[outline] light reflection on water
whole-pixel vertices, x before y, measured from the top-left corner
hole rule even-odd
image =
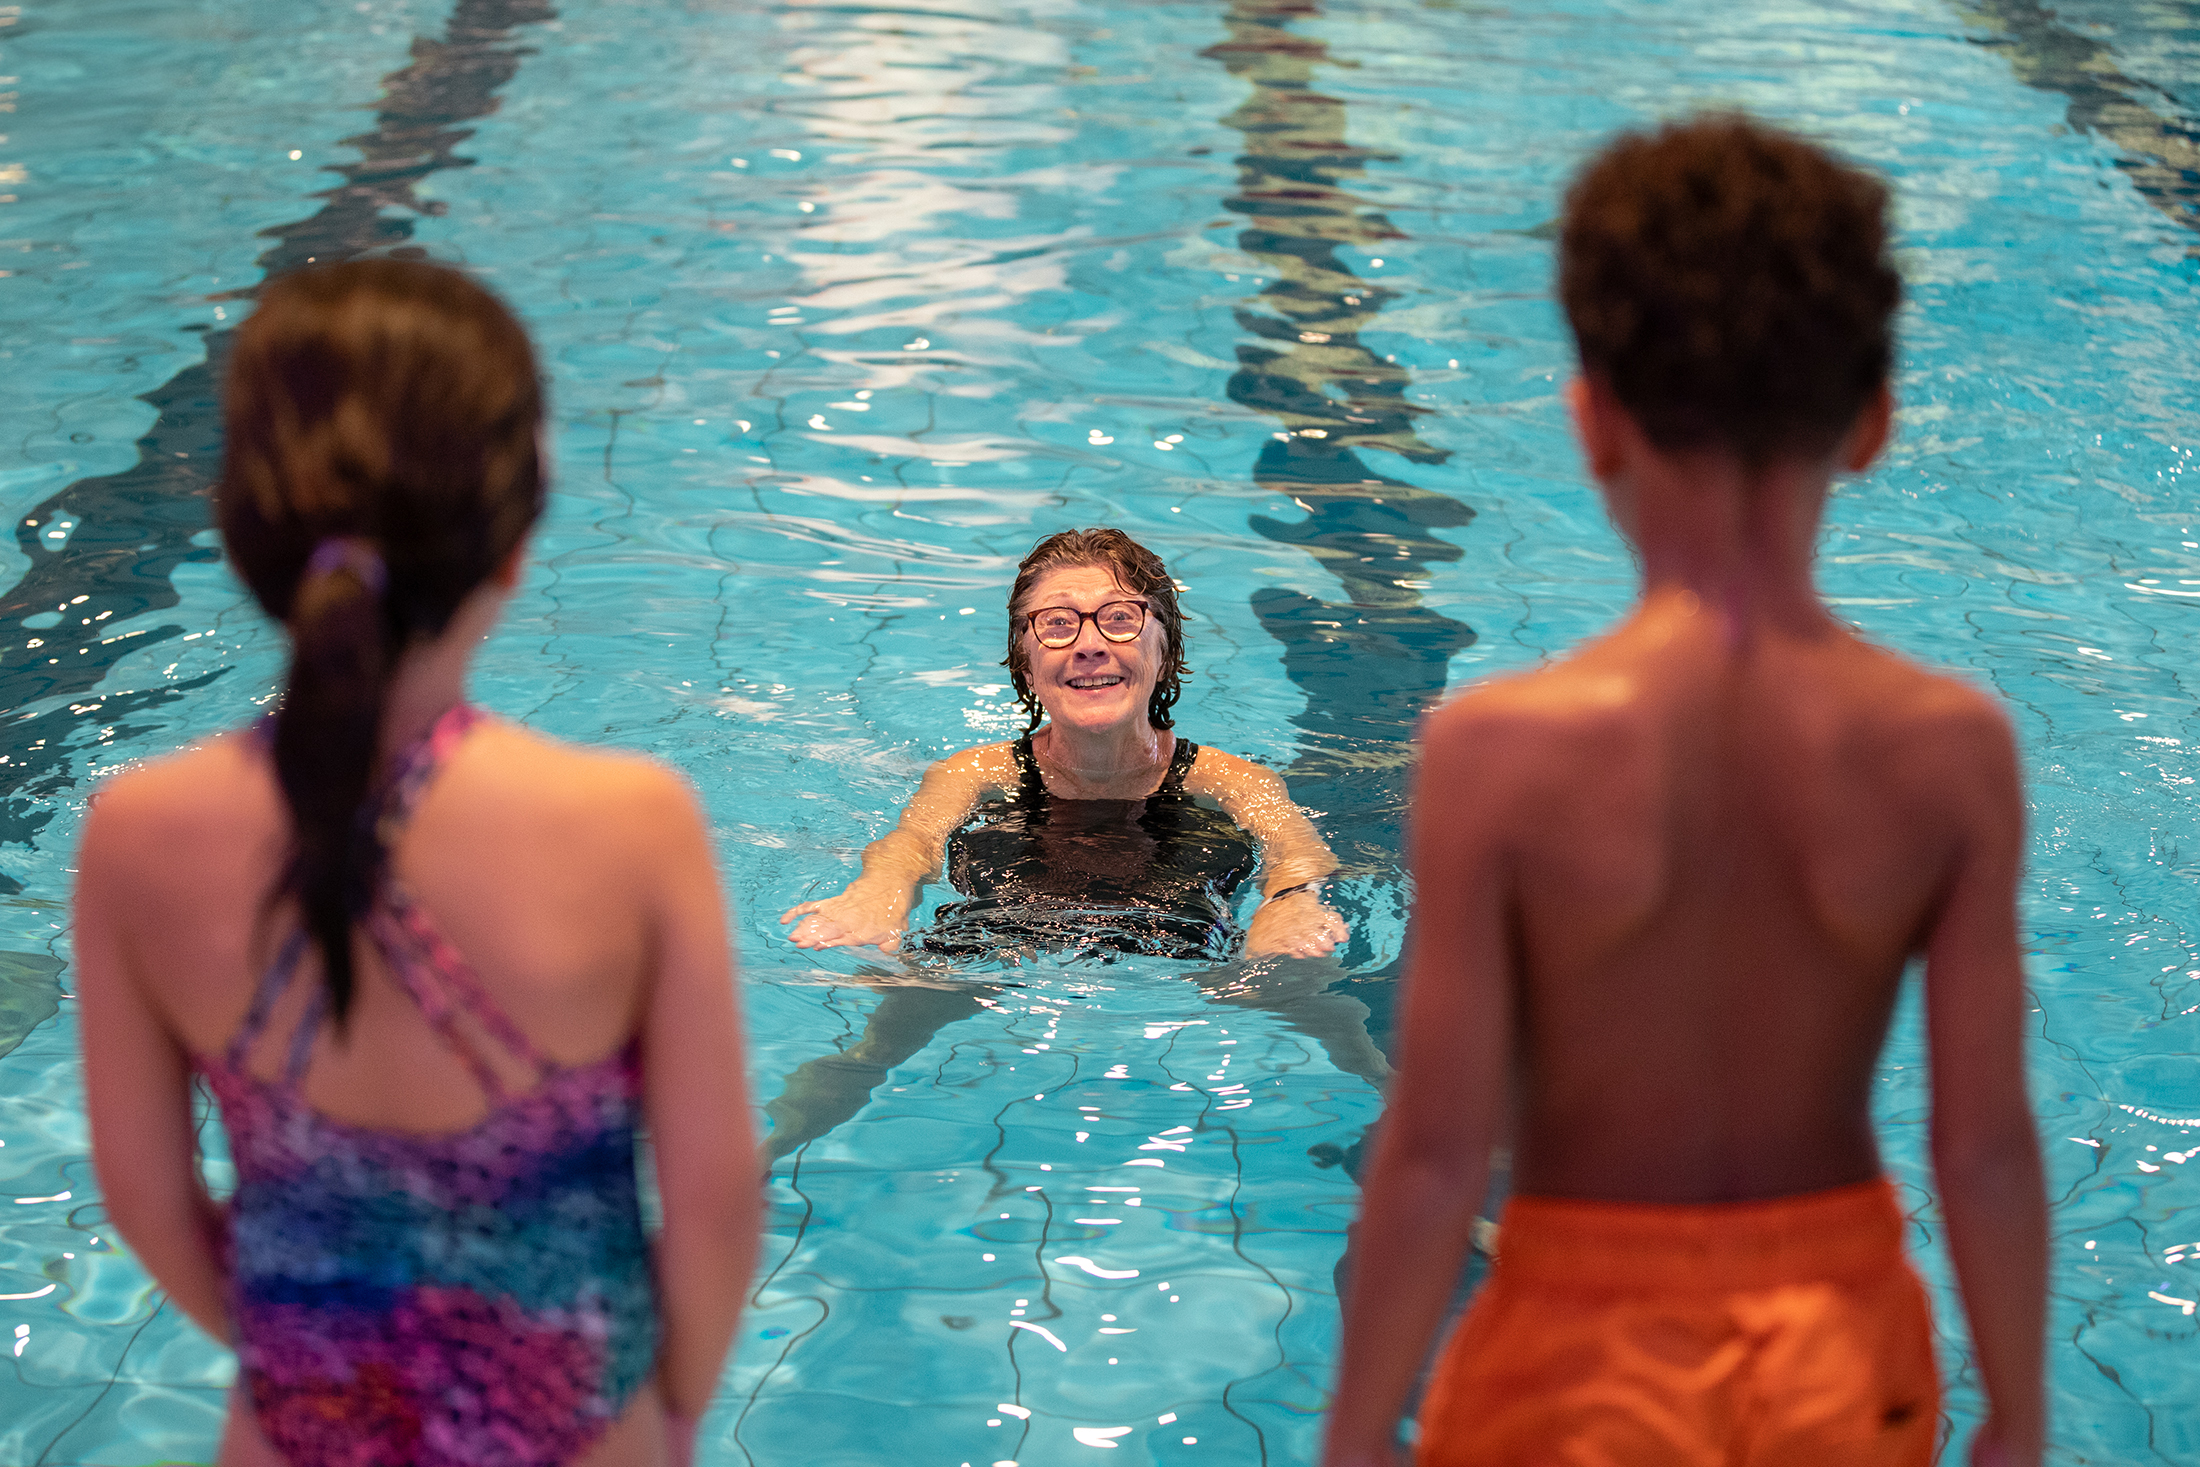
[[[1741,102],[1834,141],[1898,178],[1907,278],[1901,436],[1884,469],[1835,503],[1824,578],[1838,605],[1876,636],[1991,682],[2017,709],[2036,803],[2027,913],[2041,1013],[2034,1077],[2057,1190],[2056,1415],[2073,1456],[2129,1462],[2200,1457],[2179,1374],[2197,1200],[2188,1163],[2200,946],[2185,916],[2200,867],[2189,674],[2200,537],[2185,486],[2200,428],[2192,387],[2194,27],[2178,5],[1882,4],[1689,8],[1584,0],[1517,13],[1462,3],[695,5],[276,7],[236,0],[218,34],[115,0],[0,26],[0,71],[22,78],[0,164],[25,169],[0,232],[11,385],[0,490],[20,522],[9,617],[85,595],[101,630],[18,632],[0,676],[70,679],[8,694],[0,863],[12,879],[0,979],[5,1190],[29,1203],[0,1218],[0,1294],[64,1287],[0,1310],[33,1330],[0,1414],[0,1457],[52,1461],[203,1456],[225,1370],[100,1235],[73,1066],[73,1011],[43,1022],[80,800],[101,767],[237,721],[270,684],[279,648],[204,551],[209,374],[256,259],[407,244],[479,267],[534,323],[555,380],[560,491],[527,589],[484,664],[483,700],[554,732],[647,748],[687,768],[712,807],[740,914],[760,1101],[778,1126],[766,1276],[707,1435],[713,1461],[869,1460],[901,1441],[950,1461],[1075,1459],[1081,1429],[1145,1459],[1304,1460],[1326,1386],[1350,1150],[1375,1115],[1404,899],[1395,861],[1405,732],[1428,692],[1562,648],[1624,605],[1629,565],[1579,481],[1554,395],[1568,356],[1548,295],[1549,223],[1564,173],[1607,130],[1701,102]],[[1013,561],[1042,530],[1118,523],[1168,557],[1193,622],[1185,733],[1285,769],[1350,864],[1351,972],[1041,961],[953,975],[785,947],[776,913],[843,880],[931,758],[1020,725],[998,659]],[[1906,1016],[1882,1068],[1882,1135],[1931,1238],[1919,1030]],[[1952,1341],[1960,1336],[1939,1253],[1926,1252]]]

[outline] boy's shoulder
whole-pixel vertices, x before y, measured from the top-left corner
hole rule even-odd
[[[1472,771],[1485,787],[1498,780],[1538,789],[1548,778],[1573,789],[1625,770],[1637,756],[1661,757],[1675,723],[1733,719],[1732,706],[1690,706],[1700,691],[1648,659],[1636,660],[1593,646],[1574,656],[1474,684],[1433,709],[1423,721],[1422,742],[1428,755],[1443,765]],[[1787,675],[1775,693],[1757,692],[1778,708],[1779,722],[1819,746],[1844,749],[1851,764],[1867,765],[1923,787],[1948,779],[1967,786],[1978,771],[1996,774],[2014,761],[2014,739],[2006,713],[1995,694],[1961,675],[1929,666],[1845,632]]]
[[[1993,692],[1959,673],[1933,667],[1856,637],[1839,678],[1829,679],[1824,695],[1852,737],[1880,757],[1899,760],[1914,774],[1970,765],[1979,760],[2014,756],[2014,736],[2005,708]]]
[[[1510,755],[1535,762],[1576,758],[1584,742],[1591,743],[1623,731],[1634,717],[1644,686],[1641,678],[1576,655],[1535,668],[1490,677],[1462,689],[1431,709],[1423,718],[1422,741],[1432,751],[1493,757]]]

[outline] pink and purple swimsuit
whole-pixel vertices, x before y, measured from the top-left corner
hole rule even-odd
[[[641,1078],[636,1044],[595,1063],[567,1069],[543,1057],[483,990],[475,973],[394,877],[386,876],[365,927],[389,969],[483,1085],[491,1107],[480,1123],[456,1134],[374,1131],[321,1116],[305,1103],[301,1083],[324,1007],[317,991],[292,1041],[281,1080],[258,1080],[246,1059],[307,946],[301,933],[283,945],[221,1061],[199,1063],[219,1101],[239,1181],[228,1205],[231,1295],[242,1379],[266,1438],[295,1467],[548,1467],[579,1457],[617,1416],[652,1371],[659,1329],[649,1250],[640,1215],[635,1148]],[[459,705],[401,760],[378,817],[388,850],[433,774],[480,715]],[[541,1079],[523,1094],[509,1093],[455,1021],[462,1012]]]

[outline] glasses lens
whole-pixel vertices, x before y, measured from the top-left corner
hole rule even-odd
[[[1075,612],[1061,608],[1050,608],[1034,613],[1031,622],[1035,634],[1042,643],[1049,646],[1060,646],[1075,641],[1081,628],[1081,619]]]
[[[1145,620],[1145,609],[1136,603],[1114,602],[1102,606],[1094,617],[1104,638],[1118,642],[1131,640],[1141,631]]]

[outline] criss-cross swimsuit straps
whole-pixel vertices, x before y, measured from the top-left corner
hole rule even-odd
[[[363,926],[393,975],[443,1039],[476,1076],[493,1108],[509,1098],[509,1090],[458,1021],[462,1013],[538,1078],[547,1079],[558,1067],[542,1055],[487,993],[472,965],[458,952],[396,875],[389,857],[432,778],[483,714],[462,702],[441,714],[427,734],[401,754],[371,810],[385,857],[384,873]],[[225,1057],[230,1069],[242,1073],[275,1005],[294,978],[310,939],[302,928],[286,937],[259,983],[244,1020],[230,1042]],[[279,1084],[295,1092],[303,1080],[326,1009],[326,991],[317,985],[294,1032]]]

